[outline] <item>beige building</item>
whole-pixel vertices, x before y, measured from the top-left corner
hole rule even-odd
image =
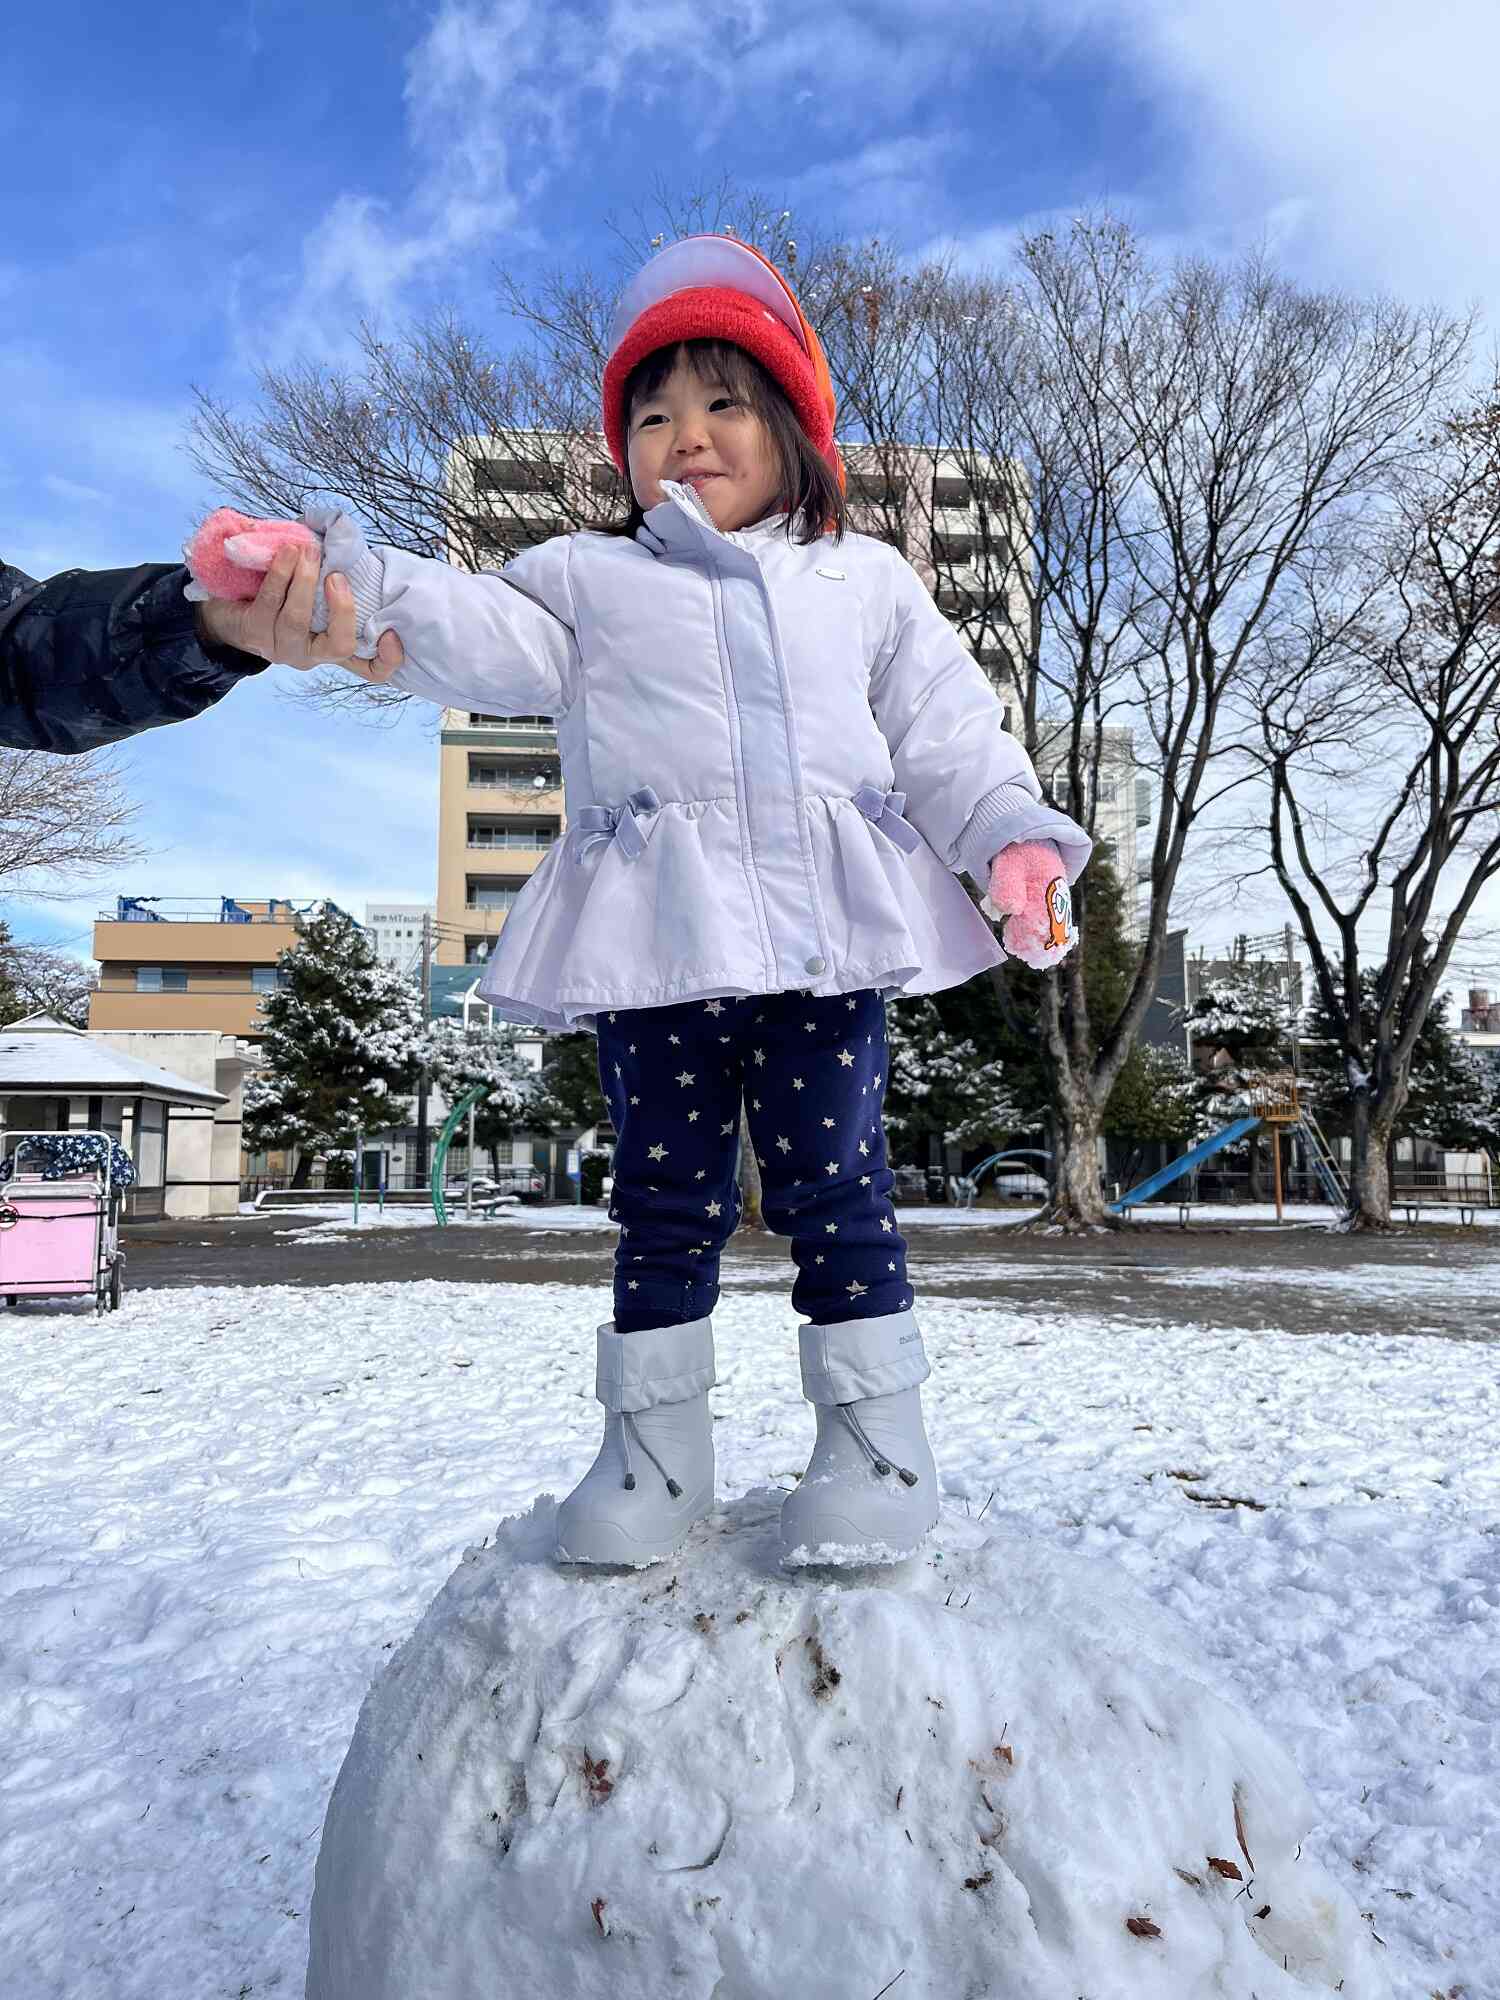
[[[149,899],[120,897],[115,912],[102,914],[94,926],[94,954],[100,965],[99,984],[90,999],[89,1030],[130,1031],[214,1030],[220,1034],[259,1039],[261,1002],[275,987],[278,954],[297,943],[294,906],[282,899],[239,902],[234,899]]]
[[[517,896],[565,828],[557,738],[550,718],[446,710],[442,716],[436,961],[445,965],[482,963]],[[984,478],[927,448],[843,445],[853,526],[900,548],[1015,715],[1020,708],[1008,636],[1026,624],[1022,579],[1012,540],[1001,528],[1025,502],[1024,474],[1003,477],[986,465]],[[504,438],[466,440],[453,454],[451,479],[467,529],[451,550],[454,561],[498,567],[518,550],[618,509],[620,483],[599,439],[568,443],[545,433],[516,433]],[[1132,732],[1110,727],[1102,745],[1097,825],[1114,846],[1120,878],[1127,888],[1137,880],[1137,828],[1150,823],[1150,788],[1136,771]]]

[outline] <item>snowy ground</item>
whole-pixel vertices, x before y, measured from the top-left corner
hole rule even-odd
[[[310,1883],[325,1803],[367,1686],[470,1544],[582,1470],[596,1442],[591,1326],[609,1305],[602,1286],[425,1283],[135,1292],[112,1320],[36,1304],[0,1320],[0,1723],[8,1750],[0,1769],[0,1956],[6,2000],[236,2000],[301,1994]],[[1500,1987],[1500,1476],[1500,1404],[1490,1347],[1441,1339],[1299,1335],[1144,1322],[1142,1313],[1046,1319],[951,1296],[923,1309],[937,1373],[926,1398],[949,1493],[1110,1562],[1194,1627],[1229,1687],[1297,1761],[1324,1813],[1316,1849],[1368,1912],[1402,1996],[1492,2000]],[[796,1386],[794,1318],[782,1294],[732,1280],[720,1310],[719,1467],[726,1492],[792,1480],[811,1432]]]

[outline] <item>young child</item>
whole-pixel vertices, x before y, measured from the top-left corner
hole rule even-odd
[[[939,1489],[918,1396],[928,1370],[894,1213],[880,1109],[887,1070],[884,995],[935,991],[964,981],[1004,956],[953,872],[966,869],[1010,917],[1007,948],[1053,965],[1074,942],[1066,886],[1088,859],[1089,837],[1048,806],[995,694],[904,559],[885,543],[847,530],[827,362],[788,285],[760,254],[731,239],[698,236],[663,249],[626,287],[604,379],[604,436],[634,499],[624,532],[558,536],[481,576],[364,543],[352,519],[331,509],[307,519],[324,533],[324,571],[348,577],[360,612],[362,653],[393,629],[406,653],[393,685],[449,706],[556,717],[569,823],[509,915],[480,987],[501,1016],[553,1028],[592,1026],[617,1137],[611,1214],[620,1222],[612,1322],[597,1329],[597,1395],[607,1414],[597,1459],[558,1511],[558,1557],[570,1561],[644,1566],[672,1555],[715,1497],[709,1390],[720,1253],[737,1222],[736,1151],[742,1094],[762,1174],[765,1219],[792,1242],[804,1393],[816,1410],[813,1456],[781,1512],[784,1560],[855,1565],[913,1553],[938,1519]]]

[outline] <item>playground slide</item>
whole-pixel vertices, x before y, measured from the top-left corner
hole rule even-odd
[[[1109,1212],[1118,1214],[1146,1200],[1223,1149],[1255,1130],[1262,1121],[1258,1116],[1245,1116],[1229,1124],[1182,1156],[1157,1171],[1109,1206]]]

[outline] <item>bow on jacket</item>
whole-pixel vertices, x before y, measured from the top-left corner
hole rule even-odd
[[[875,825],[905,852],[914,852],[921,844],[921,836],[904,817],[906,794],[898,791],[882,792],[875,785],[865,784],[854,793],[853,802],[865,818]]]
[[[576,848],[575,859],[581,861],[588,850],[599,842],[615,841],[627,859],[635,860],[642,854],[655,822],[643,823],[640,815],[658,813],[662,803],[652,787],[646,785],[630,795],[622,806],[584,806],[574,817],[573,826],[582,836]]]

